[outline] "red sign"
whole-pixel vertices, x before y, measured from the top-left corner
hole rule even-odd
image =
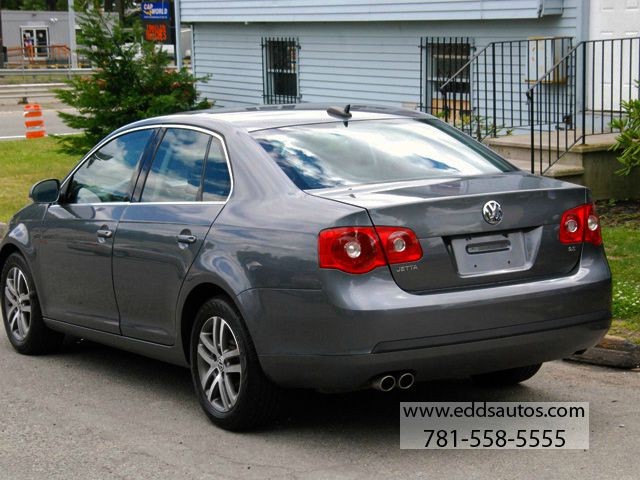
[[[166,23],[145,23],[145,38],[147,41],[158,42],[165,42],[168,37],[168,27]]]

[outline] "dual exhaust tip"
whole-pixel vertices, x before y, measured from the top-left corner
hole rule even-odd
[[[371,387],[383,392],[388,392],[397,387],[402,390],[410,389],[413,385],[415,380],[414,374],[409,372],[406,372],[395,375],[388,374],[380,376],[373,380]]]

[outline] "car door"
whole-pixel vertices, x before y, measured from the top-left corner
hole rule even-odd
[[[166,128],[154,155],[145,169],[147,178],[139,180],[139,200],[128,205],[119,223],[114,245],[113,267],[115,292],[120,311],[120,327],[123,335],[156,343],[171,345],[175,340],[175,318],[177,299],[184,279],[215,219],[222,209],[231,190],[231,176],[222,137],[207,131],[193,127]]]
[[[118,221],[129,203],[143,157],[155,133],[154,129],[142,129],[120,135],[91,152],[67,180],[63,183],[59,202],[49,206],[43,220],[39,251],[41,271],[40,300],[45,317],[111,333],[119,333],[119,315],[112,283],[112,247]]]

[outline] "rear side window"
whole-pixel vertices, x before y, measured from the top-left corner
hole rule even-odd
[[[138,170],[138,165],[143,155],[149,140],[154,131],[153,129],[145,129],[122,135],[109,142],[93,153],[78,169],[73,175],[67,197],[67,203],[84,203],[129,202],[133,182]]]
[[[513,167],[481,145],[440,121],[428,120],[398,119],[391,120],[339,122],[278,128],[253,132],[253,136],[297,186],[303,190],[329,188],[362,184],[417,180],[444,177],[460,177],[512,171]]]
[[[146,180],[141,199],[142,202],[169,202],[192,201],[198,200],[204,164],[212,137],[207,134],[193,130],[172,128],[167,130],[158,148]]]
[[[231,181],[225,153],[222,144],[216,137],[212,139],[206,164],[203,184],[202,197],[202,201],[225,201],[230,193],[231,187]]]

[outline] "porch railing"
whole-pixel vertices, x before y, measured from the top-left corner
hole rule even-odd
[[[0,63],[3,68],[41,68],[45,67],[54,68],[70,68],[70,48],[66,45],[39,45],[35,46],[19,46],[6,48],[6,52],[1,52],[4,57]]]
[[[615,133],[610,122],[623,116],[623,103],[640,97],[640,37],[621,38],[583,41],[579,43],[550,68],[527,90],[531,143],[531,165],[532,171],[546,172],[576,144],[586,142],[588,136]],[[567,85],[561,92],[560,85],[550,80],[563,74],[567,74]],[[575,94],[566,95],[567,89]]]
[[[440,94],[443,100],[444,107],[440,117],[479,140],[489,137],[493,137],[516,128],[527,128],[531,120],[528,109],[526,95],[529,85],[533,84],[572,48],[572,40],[569,36],[493,42],[482,48],[440,86]],[[552,80],[560,85],[567,84],[567,71]],[[564,93],[569,96],[576,94],[570,90]],[[466,84],[470,84],[470,88],[462,88]]]

